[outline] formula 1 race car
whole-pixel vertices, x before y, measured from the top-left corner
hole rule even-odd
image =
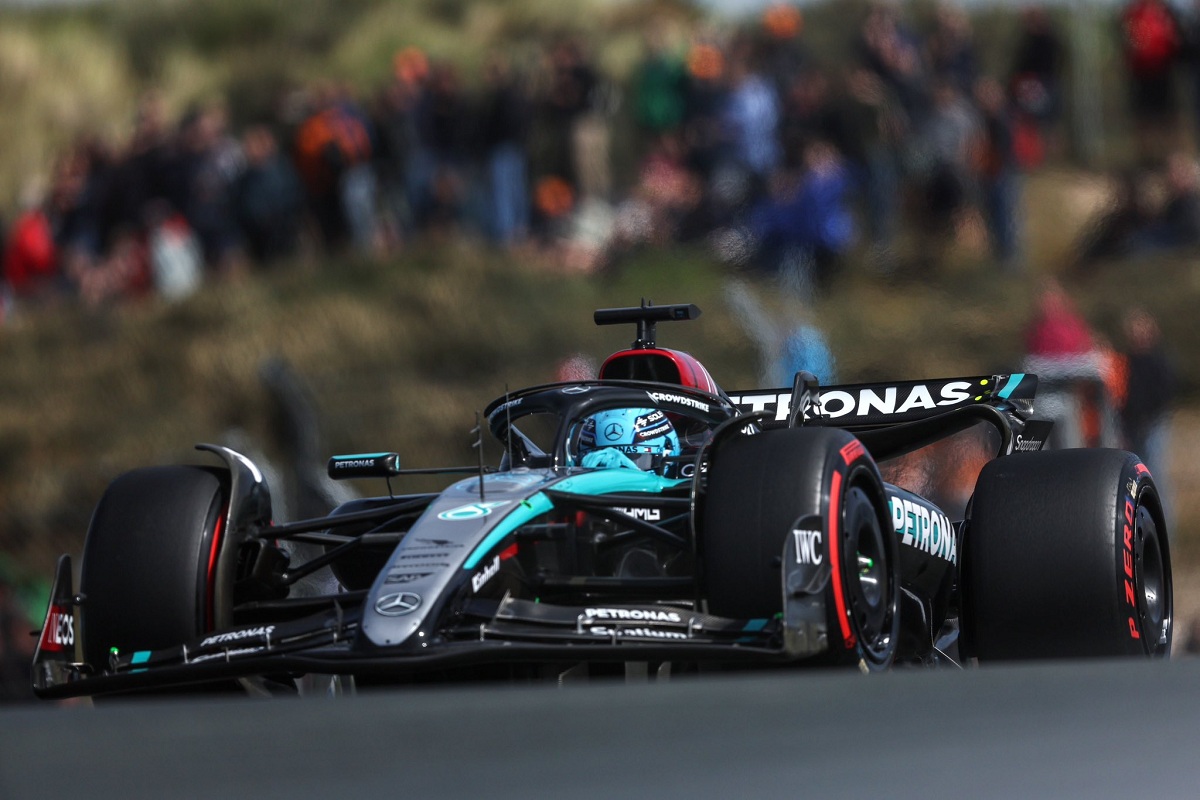
[[[322,518],[279,523],[260,467],[228,448],[201,444],[220,465],[151,467],[124,473],[109,486],[94,512],[83,549],[79,591],[73,589],[70,556],[61,556],[34,663],[34,689],[42,697],[129,693],[202,684],[283,691],[425,681],[651,675],[775,665],[847,665],[874,672],[900,664],[960,664],[1015,659],[1169,655],[1172,633],[1172,582],[1164,516],[1153,478],[1135,454],[1114,450],[1040,451],[1050,424],[1031,418],[1036,376],[1019,374],[823,387],[802,371],[791,388],[726,393],[692,355],[655,345],[656,323],[696,318],[695,305],[643,306],[596,311],[596,324],[636,324],[634,346],[607,357],[597,379],[535,386],[494,400],[480,421],[498,443],[499,462],[435,471],[460,476],[438,493],[392,494],[391,481],[406,474],[394,452],[336,456],[327,463],[331,478],[378,478],[388,493],[346,502]],[[960,475],[959,447],[926,461],[921,454],[958,434],[983,428],[990,449],[970,477],[969,503],[954,515],[913,487],[941,473]]]

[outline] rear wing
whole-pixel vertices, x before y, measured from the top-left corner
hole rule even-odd
[[[979,376],[882,383],[845,384],[821,387],[817,390],[818,402],[804,410],[805,423],[859,429],[915,422],[941,416],[948,412],[976,405],[985,405],[1015,416],[1017,422],[1024,422],[1032,413],[1038,377],[1032,374],[1015,373],[1004,375]],[[785,423],[790,413],[793,388],[728,391],[729,400],[744,413],[774,411],[774,421]]]

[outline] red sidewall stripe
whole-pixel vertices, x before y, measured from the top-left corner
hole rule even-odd
[[[208,563],[206,580],[207,596],[205,604],[206,612],[205,632],[213,630],[215,623],[215,586],[217,561],[225,522],[225,517],[228,512],[226,507],[218,517],[214,529]]]
[[[843,477],[840,472],[834,471],[830,489],[829,548],[832,572],[835,609],[840,627],[844,646],[848,649],[855,647],[857,643],[856,638],[851,629],[843,584],[843,574],[840,562],[840,497]]]

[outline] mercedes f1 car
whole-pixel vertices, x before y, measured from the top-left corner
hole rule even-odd
[[[607,358],[595,380],[542,385],[507,394],[487,406],[479,425],[495,438],[495,462],[442,470],[451,482],[438,493],[394,494],[391,483],[409,473],[391,452],[336,456],[327,463],[331,478],[377,478],[387,493],[346,502],[319,519],[274,521],[264,473],[246,457],[222,446],[202,445],[217,464],[142,468],[118,476],[99,500],[86,535],[77,592],[69,556],[61,556],[34,662],[34,688],[42,698],[138,692],[208,683],[293,689],[316,676],[354,685],[462,679],[561,679],[565,676],[664,675],[709,669],[840,664],[875,672],[900,664],[963,664],[1009,659],[1168,655],[1172,636],[1172,590],[1168,538],[1154,479],[1135,454],[1114,450],[1042,451],[1049,424],[1031,417],[1036,376],[1019,374],[823,387],[802,371],[790,388],[742,392],[724,391],[695,357],[655,343],[656,324],[698,317],[695,305],[643,306],[596,311],[597,324],[636,324],[637,341]],[[927,447],[981,425],[993,442],[963,512],[952,514],[887,471]]]

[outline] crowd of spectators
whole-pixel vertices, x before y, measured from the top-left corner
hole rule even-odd
[[[870,6],[843,64],[833,67],[815,62],[806,48],[801,12],[783,5],[767,11],[757,32],[732,36],[723,46],[698,40],[681,61],[653,47],[636,74],[633,91],[649,150],[631,198],[617,208],[619,224],[631,206],[641,213],[642,226],[618,224],[618,241],[646,232],[683,237],[720,231],[716,239],[723,254],[790,277],[807,296],[829,284],[853,244],[866,243],[870,265],[887,273],[897,268],[896,239],[903,219],[923,237],[922,253],[930,254],[976,229],[986,230],[992,257],[1006,268],[1016,269],[1019,260],[1018,171],[1041,164],[1047,132],[1057,127],[1063,46],[1044,9],[1024,11],[1012,62],[1000,76],[983,73],[969,15],[956,5],[942,4],[925,35],[907,23],[898,4],[876,3]],[[657,108],[676,109],[674,114],[643,112]]]
[[[583,38],[564,37],[547,44],[538,58],[518,65],[497,51],[474,76],[411,47],[396,54],[384,86],[368,98],[333,82],[288,95],[274,118],[233,131],[223,103],[206,103],[170,120],[157,93],[142,98],[127,142],[84,137],[59,157],[44,191],[31,191],[7,230],[3,261],[8,305],[77,299],[92,307],[155,291],[169,298],[185,296],[206,278],[284,261],[311,250],[389,252],[415,237],[467,231],[505,247],[538,247],[564,266],[592,270],[605,258],[644,245],[715,237],[725,254],[820,285],[831,278],[861,233],[878,254],[889,253],[907,197],[917,196],[923,229],[938,237],[953,233],[972,213],[987,224],[997,260],[1015,266],[1018,256],[1016,171],[1037,161],[1038,126],[1055,123],[1062,47],[1044,11],[1028,10],[1010,73],[990,78],[980,73],[969,17],[951,4],[940,9],[933,29],[922,35],[906,23],[896,3],[872,4],[843,67],[829,68],[810,59],[801,11],[785,4],[770,8],[755,24],[735,31],[653,29],[631,80],[619,86],[599,69]],[[635,141],[633,174],[613,175],[612,141]]]
[[[935,264],[942,247],[966,240],[984,243],[994,262],[1011,271],[1021,267],[1020,174],[1040,166],[1060,139],[1066,45],[1049,12],[1035,5],[1022,10],[1007,65],[985,74],[969,15],[954,3],[940,4],[925,30],[912,25],[898,2],[869,3],[840,64],[823,64],[811,56],[803,13],[793,5],[774,5],[752,24],[730,29],[665,24],[647,31],[645,50],[630,79],[619,84],[600,70],[583,37],[566,36],[547,43],[532,60],[493,52],[471,76],[410,46],[394,56],[384,84],[369,98],[333,81],[289,93],[272,118],[233,130],[222,102],[202,104],[171,120],[158,94],[143,96],[127,142],[82,138],[59,157],[44,191],[31,190],[5,232],[5,306],[77,300],[94,307],[154,292],[171,299],[186,296],[207,278],[286,261],[314,251],[388,253],[419,237],[471,234],[503,247],[528,249],[563,267],[590,270],[639,246],[710,240],[722,257],[785,277],[798,294],[811,297],[837,275],[853,247],[880,273]],[[1200,185],[1194,160],[1178,148],[1158,146],[1180,132],[1176,73],[1199,60],[1200,12],[1184,19],[1162,0],[1131,0],[1119,14],[1139,141],[1147,152],[1176,154],[1155,164],[1171,201],[1146,211],[1137,185],[1148,173],[1134,173],[1126,198],[1093,226],[1081,260],[1125,249],[1174,246],[1200,240]],[[896,242],[901,229],[918,238],[915,263],[900,264]],[[632,166],[614,175],[614,141],[633,152]]]

